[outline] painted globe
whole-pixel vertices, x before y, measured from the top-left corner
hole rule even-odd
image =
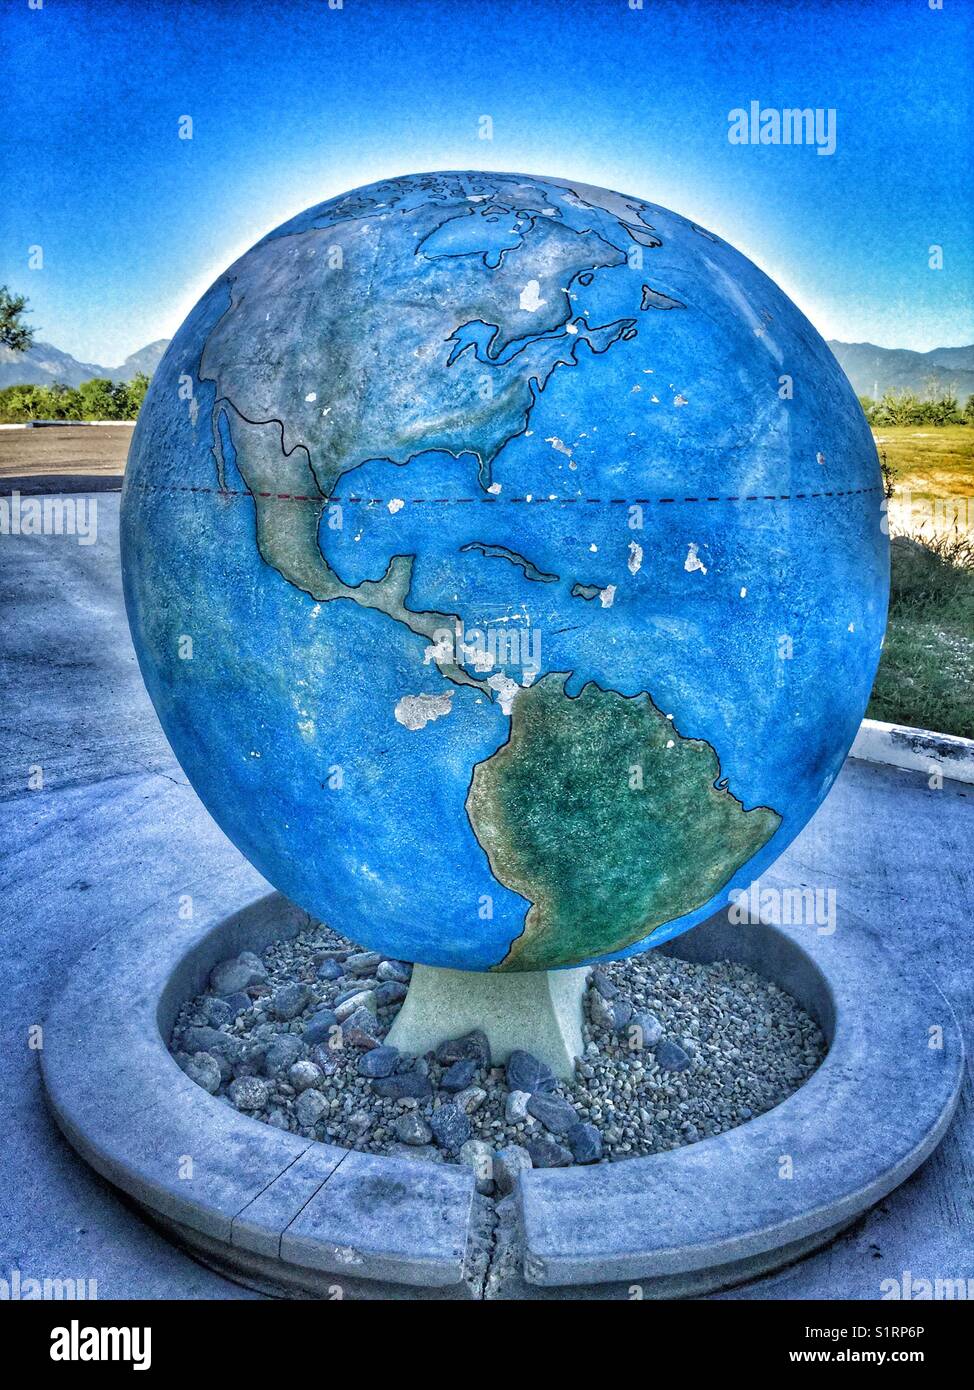
[[[850,386],[818,333],[770,279],[715,234],[645,200],[558,178],[464,172],[396,177],[321,203],[269,234],[218,278],[180,328],[154,378],[135,430],[123,492],[122,543],[128,619],[146,683],[169,741],[199,796],[232,841],[286,896],[363,945],[406,960],[473,970],[557,968],[642,951],[694,926],[759,877],[815,812],[842,766],[868,699],[884,631],[889,570],[881,478],[870,432]]]

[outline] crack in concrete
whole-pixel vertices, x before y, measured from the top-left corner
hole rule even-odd
[[[281,1230],[278,1240],[278,1259],[282,1258],[281,1251],[284,1236],[291,1227],[328,1184],[353,1151],[345,1150],[342,1156],[322,1181],[314,1190]],[[319,1141],[313,1139],[309,1144],[309,1148]],[[305,1151],[298,1157],[303,1157]]]

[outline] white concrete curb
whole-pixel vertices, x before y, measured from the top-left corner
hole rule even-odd
[[[850,753],[851,757],[875,763],[881,763],[929,775],[938,770],[943,778],[974,785],[974,740],[942,733],[866,719],[862,723]]]
[[[95,421],[63,420],[33,420],[25,422],[4,423],[0,425],[0,430],[21,430],[37,428],[70,427],[98,427],[127,426],[134,427],[136,421],[131,419],[119,420],[99,420]]]
[[[180,1005],[202,990],[216,961],[300,931],[309,918],[267,887],[254,870],[244,864],[195,897],[192,925],[158,904],[98,939],[78,961],[47,1017],[40,1060],[49,1102],[65,1136],[87,1162],[205,1262],[264,1292],[327,1298],[336,1287],[347,1297],[523,1298],[627,1297],[635,1279],[647,1298],[695,1297],[761,1275],[822,1245],[908,1177],[932,1153],[951,1121],[964,1073],[963,1039],[950,1006],[931,983],[867,933],[851,931],[824,938],[805,928],[731,924],[723,913],[667,945],[666,952],[694,962],[732,960],[756,970],[792,994],[816,1017],[829,1042],[829,1053],[813,1076],[784,1102],[736,1128],[673,1151],[588,1167],[530,1170],[518,1181],[519,1232],[511,1263],[492,1266],[490,1233],[483,1228],[471,1168],[356,1152],[275,1129],[210,1096],[180,1070],[165,1044]],[[800,1182],[778,1181],[779,1155],[800,1155]],[[930,1022],[942,1026],[942,1047],[927,1045]]]

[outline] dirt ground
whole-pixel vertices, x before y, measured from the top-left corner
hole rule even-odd
[[[25,478],[47,475],[81,474],[90,476],[119,477],[124,473],[126,458],[133,431],[130,424],[100,426],[59,426],[19,429],[0,429],[0,483],[9,478]]]

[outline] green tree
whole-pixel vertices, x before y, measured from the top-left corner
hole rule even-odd
[[[34,330],[25,324],[22,317],[26,310],[27,300],[24,296],[10,294],[7,286],[3,285],[0,289],[0,346],[6,347],[17,353],[24,353],[33,343]]]
[[[126,417],[127,402],[124,398],[125,394],[125,383],[113,383],[109,378],[93,378],[82,383],[78,389],[82,418],[89,420],[113,420]]]
[[[76,388],[60,383],[45,385],[18,384],[0,390],[0,420],[11,424],[37,419],[74,420],[127,420],[136,418],[150,381],[145,375],[139,374],[130,382],[114,382],[106,378],[91,379]]]
[[[149,385],[149,377],[143,373],[137,373],[128,384],[128,418],[136,418],[143,402]]]
[[[877,415],[877,403],[871,398],[867,396],[859,396],[858,399],[868,424],[871,426],[878,424]]]
[[[959,402],[952,388],[948,388],[941,396],[931,402],[931,422],[937,425],[944,425],[959,422]]]
[[[56,382],[44,389],[49,406],[47,413],[47,418],[69,420],[83,419],[78,390],[63,383]]]
[[[32,385],[14,385],[0,392],[0,412],[5,420],[12,422],[20,422],[43,417],[43,408],[44,402],[40,394],[40,388]]]

